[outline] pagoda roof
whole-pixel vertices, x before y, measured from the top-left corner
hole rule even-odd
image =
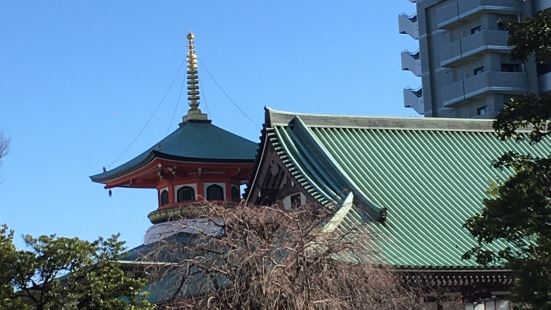
[[[90,176],[91,180],[98,183],[104,183],[132,172],[146,165],[156,158],[180,161],[202,163],[206,162],[211,163],[254,163],[257,146],[258,144],[232,133],[214,125],[208,120],[188,120],[181,123],[179,128],[147,150],[129,161],[115,168],[96,175]]]
[[[145,244],[131,249],[121,255],[118,262],[122,264],[124,268],[161,265],[168,266],[174,264],[180,265],[183,260],[192,259],[198,255],[218,255],[213,252],[207,254],[202,250],[197,251],[190,250],[195,248],[200,249],[205,246],[209,240],[203,234],[180,232],[160,241],[146,245]],[[155,279],[147,284],[148,300],[153,303],[161,303],[169,301],[175,298],[189,298],[207,293],[211,288],[203,272],[194,267],[191,273],[184,278],[185,275],[177,268],[172,268],[167,270],[163,270],[163,275]],[[220,285],[225,285],[226,281],[221,276],[214,279],[210,277],[209,281],[218,280]]]
[[[551,140],[547,139],[533,146],[526,141],[498,140],[492,126],[493,120],[428,118],[396,118],[319,115],[283,112],[267,108],[263,134],[258,159],[270,148],[274,150],[288,172],[314,200],[323,205],[350,206],[337,213],[332,231],[348,231],[364,236],[357,239],[366,248],[366,254],[373,253],[384,263],[401,268],[424,269],[467,269],[480,268],[474,260],[462,260],[463,254],[476,245],[476,241],[463,226],[466,220],[481,210],[484,198],[491,198],[487,190],[491,183],[506,180],[513,170],[492,168],[492,162],[509,150],[546,158],[551,151]],[[260,172],[264,163],[258,161],[251,180],[247,200],[252,203],[262,187]],[[498,250],[511,245],[497,240],[488,247],[492,250]]]

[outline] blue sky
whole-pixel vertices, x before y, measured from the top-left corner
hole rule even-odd
[[[28,1],[0,1],[0,130],[11,138],[10,152],[0,165],[0,223],[6,223],[16,231],[18,247],[22,245],[20,234],[55,234],[93,240],[119,231],[130,246],[140,245],[148,225],[147,214],[156,208],[155,190],[115,189],[111,198],[101,185],[90,182],[88,176],[100,172],[103,166],[112,168],[134,157],[176,128],[187,108],[187,102],[177,99],[185,72],[175,73],[185,57],[187,31],[195,32],[202,92],[201,108],[208,113],[214,124],[254,141],[258,140],[266,106],[289,111],[340,114],[400,116],[416,116],[413,111],[403,107],[402,88],[408,86],[418,87],[421,80],[400,69],[400,52],[405,49],[415,50],[417,41],[398,33],[397,15],[402,12],[414,12],[414,5],[406,0],[375,1],[357,0],[335,1],[288,0],[270,1],[247,0],[231,1],[212,0],[190,1],[139,1],[26,0]],[[116,162],[111,164],[136,136],[154,112],[176,75],[176,82],[150,123],[132,146]],[[229,95],[248,115],[252,121],[235,108],[206,72],[205,66]]]

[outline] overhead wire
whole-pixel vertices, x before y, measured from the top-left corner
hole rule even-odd
[[[207,73],[212,80],[213,80],[215,84],[238,111],[249,121],[258,128],[262,127],[257,123],[239,106],[229,95],[220,84],[214,77],[210,72],[207,67],[201,59],[199,59],[202,68],[204,68]]]
[[[184,87],[186,83],[186,76],[184,75],[180,89],[178,95],[176,102],[169,124],[165,133],[165,137],[169,132],[175,117],[177,111],[179,106],[183,91]]]
[[[161,106],[165,101],[177,78],[182,68],[186,62],[185,58],[179,66],[177,71],[172,80],[167,90],[151,115],[144,125],[130,143],[107,167],[111,167],[115,163],[128,151],[141,135],[147,127],[149,125]]]
[[[206,92],[203,91],[202,83],[200,78],[198,76],[199,84],[200,92],[201,92],[203,100],[204,101],[207,112],[210,117],[213,118],[213,116],[210,111],[208,104],[207,98],[206,96]]]
[[[144,125],[128,145],[108,166],[108,168],[117,162],[135,143],[149,125],[160,108],[166,99],[170,91],[174,85],[182,68],[186,62],[185,58],[179,65],[176,73],[170,83],[169,86],[154,110]],[[237,110],[252,124],[258,128],[262,127],[252,119],[231,97],[225,90],[208,69],[204,62],[200,59],[198,59],[201,65],[205,70],[205,71],[224,95]],[[177,100],[165,136],[169,132],[177,110],[182,95],[186,80],[185,75],[182,84],[180,88]],[[205,94],[200,83],[199,84],[200,90],[203,96],[208,115],[211,115],[208,105]]]

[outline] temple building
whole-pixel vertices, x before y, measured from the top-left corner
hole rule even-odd
[[[476,245],[476,241],[463,226],[466,220],[481,210],[483,198],[489,198],[488,187],[493,182],[507,179],[513,171],[494,169],[491,162],[509,150],[544,157],[551,153],[551,142],[546,140],[534,145],[519,141],[501,141],[496,138],[490,119],[404,118],[323,115],[283,112],[267,108],[260,143],[255,143],[215,126],[199,108],[199,84],[193,33],[188,36],[188,66],[187,77],[189,109],[178,129],[135,158],[111,170],[92,176],[92,181],[104,184],[107,189],[121,187],[158,189],[158,207],[148,215],[152,223],[145,236],[144,244],[128,251],[120,261],[130,268],[147,264],[171,264],[181,257],[156,256],[147,260],[160,242],[195,246],[195,242],[205,241],[197,235],[219,236],[225,232],[213,221],[183,216],[190,206],[214,202],[221,204],[235,204],[241,200],[240,185],[247,184],[245,202],[251,206],[278,204],[287,209],[310,203],[335,208],[331,219],[321,228],[324,233],[341,233],[352,238],[360,249],[358,255],[341,255],[334,258],[346,262],[386,265],[414,285],[434,287],[464,301],[464,309],[493,309],[510,310],[509,291],[515,274],[499,265],[480,266],[473,260],[462,259],[463,254]],[[189,298],[207,292],[198,289],[202,274],[194,273],[191,279],[196,285],[184,285],[176,272],[153,283],[148,287],[152,301],[160,303],[174,297]],[[426,298],[427,309],[446,309],[440,300]],[[497,240],[489,246],[491,250],[498,250],[511,245]]]
[[[146,232],[145,243],[151,243],[174,233],[183,225],[173,225],[172,220],[180,218],[179,213],[186,206],[192,204],[203,204],[207,201],[228,204],[238,203],[241,199],[240,186],[247,182],[254,166],[257,144],[212,124],[207,115],[199,109],[200,100],[197,61],[194,44],[194,34],[188,33],[187,72],[187,83],[189,110],[176,130],[141,154],[118,167],[90,177],[95,182],[104,184],[106,189],[118,187],[137,188],[157,188],[158,198],[158,207],[147,216],[154,225]],[[188,223],[190,229],[197,225]]]
[[[473,260],[462,259],[463,254],[475,245],[476,241],[463,226],[466,220],[481,210],[483,198],[490,198],[487,189],[492,182],[506,179],[512,171],[492,168],[492,162],[507,151],[544,157],[551,153],[551,143],[547,140],[533,146],[526,142],[502,141],[497,139],[490,120],[430,118],[386,118],[376,117],[320,115],[282,112],[267,108],[265,121],[255,168],[252,175],[246,201],[254,206],[279,203],[288,209],[306,203],[325,205],[338,210],[323,230],[352,236],[363,254],[353,257],[344,256],[337,259],[353,263],[359,262],[376,263],[388,266],[416,285],[427,284],[461,297],[465,305],[464,309],[512,309],[508,301],[507,292],[513,280],[513,272],[498,265],[480,266]],[[446,309],[444,305],[428,300],[426,309]],[[511,245],[497,240],[490,247],[493,251]]]

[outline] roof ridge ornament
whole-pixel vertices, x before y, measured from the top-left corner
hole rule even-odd
[[[200,101],[199,86],[199,82],[197,66],[197,58],[195,50],[195,43],[194,39],[195,37],[193,33],[189,32],[187,36],[188,43],[187,60],[187,91],[188,103],[190,107],[187,114],[183,118],[183,122],[192,121],[208,121],[207,113],[202,113],[199,107]]]

